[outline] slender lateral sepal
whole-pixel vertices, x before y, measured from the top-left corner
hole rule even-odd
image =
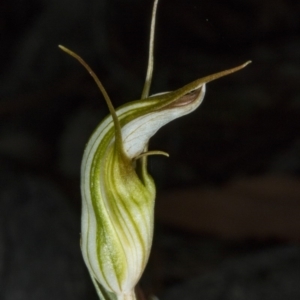
[[[149,48],[148,60],[148,64],[145,81],[144,87],[142,93],[141,99],[147,98],[149,95],[153,73],[154,63],[154,46],[155,30],[156,16],[157,10],[158,0],[154,0],[150,29]]]
[[[174,91],[149,96],[153,70],[153,62],[155,22],[158,0],[155,0],[153,5],[147,73],[141,99],[126,104],[115,110],[109,97],[101,82],[86,62],[78,55],[60,44],[59,48],[75,58],[85,67],[96,83],[104,97],[110,113],[94,131],[85,149],[81,167],[81,192],[82,198],[81,239],[81,248],[84,260],[96,289],[99,297],[104,300],[136,300],[134,289],[142,274],[148,260],[152,242],[155,189],[155,184],[146,167],[146,160],[149,155],[169,155],[164,151],[147,151],[149,140],[161,127],[175,119],[190,113],[200,105],[204,97],[206,89],[206,83],[240,70],[250,63],[249,61],[237,67],[207,76],[196,80]]]
[[[121,131],[121,130],[118,118],[115,112],[115,110],[110,99],[110,98],[107,93],[106,90],[97,76],[87,63],[78,55],[69,49],[61,45],[57,46],[62,50],[70,55],[79,61],[86,69],[92,77],[97,85],[102,94],[103,95],[109,109],[109,111],[113,119],[115,128],[115,132],[116,142],[119,144],[120,148],[122,144]]]

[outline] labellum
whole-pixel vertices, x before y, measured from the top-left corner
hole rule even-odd
[[[102,84],[94,73],[81,57],[63,46],[58,46],[63,50],[78,60],[88,71],[95,81],[102,93],[108,106],[110,113],[95,130],[86,147],[82,161],[81,176],[82,210],[81,233],[81,246],[83,257],[100,299],[136,299],[134,289],[142,274],[148,259],[152,243],[155,190],[154,181],[147,171],[147,156],[155,154],[169,155],[162,151],[148,151],[148,143],[150,138],[164,125],[177,118],[192,112],[200,105],[205,95],[206,83],[244,68],[249,63],[196,80],[175,91],[158,94],[149,97],[153,68],[153,54],[155,19],[158,0],[155,0],[152,14],[148,68],[144,87],[141,99],[126,104],[115,110]]]

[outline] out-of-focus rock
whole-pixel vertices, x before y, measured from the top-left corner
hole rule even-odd
[[[281,172],[299,174],[300,172],[300,139],[296,139],[293,143],[287,150],[281,153],[274,157],[273,161],[270,163],[270,167],[271,171],[276,172]]]
[[[257,177],[234,180],[222,188],[209,188],[211,189],[198,188],[166,192],[158,195],[157,206],[157,217],[163,223],[179,228],[200,233],[213,234],[220,237],[232,239],[245,239],[249,238],[260,239],[270,239],[275,238],[287,240],[299,240],[300,234],[300,187],[299,180],[291,177],[269,176],[262,177]]]
[[[93,299],[89,292],[92,288],[80,253],[79,240],[79,218],[68,205],[66,199],[57,186],[49,180],[16,171],[7,163],[2,162],[0,173],[0,293],[0,299],[5,300],[49,300],[77,300],[89,298]]]
[[[249,254],[243,257],[227,259],[216,271],[189,281],[187,283],[171,288],[159,299],[166,300],[200,300],[198,299],[212,300],[295,300],[300,298],[300,287],[299,283],[300,277],[300,248],[289,246],[265,251],[253,254]]]

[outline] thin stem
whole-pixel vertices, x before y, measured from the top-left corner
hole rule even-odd
[[[151,85],[153,75],[154,63],[154,44],[155,34],[156,14],[157,10],[158,0],[154,0],[154,2],[152,12],[150,29],[149,48],[148,61],[147,70],[144,87],[142,92],[141,99],[145,99],[145,98],[149,97],[149,93]],[[141,171],[144,175],[144,177],[147,172],[147,156],[142,156],[141,159],[140,165]],[[144,149],[144,152],[147,152],[148,146],[147,144]]]
[[[158,0],[155,0],[153,6],[150,31],[149,51],[148,63],[146,77],[144,87],[143,89],[141,98],[143,99],[148,97],[149,95],[150,88],[152,79],[154,62],[154,45],[155,31],[156,15]]]

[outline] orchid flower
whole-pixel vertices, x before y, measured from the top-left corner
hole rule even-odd
[[[85,149],[81,169],[82,214],[81,225],[81,248],[84,260],[97,291],[100,299],[131,300],[136,299],[134,289],[140,278],[147,263],[152,243],[155,193],[155,184],[147,169],[147,156],[155,154],[169,155],[162,151],[148,151],[149,139],[164,125],[177,118],[192,112],[200,105],[205,95],[206,83],[244,68],[249,62],[244,63],[240,66],[196,80],[175,91],[157,94],[149,97],[149,93],[153,70],[153,55],[155,20],[158,0],[155,0],[152,13],[148,68],[144,87],[141,99],[126,104],[115,110],[109,97],[101,82],[82,58],[67,48],[58,46],[63,50],[75,58],[86,68],[97,84],[105,99],[110,113],[94,131]]]

